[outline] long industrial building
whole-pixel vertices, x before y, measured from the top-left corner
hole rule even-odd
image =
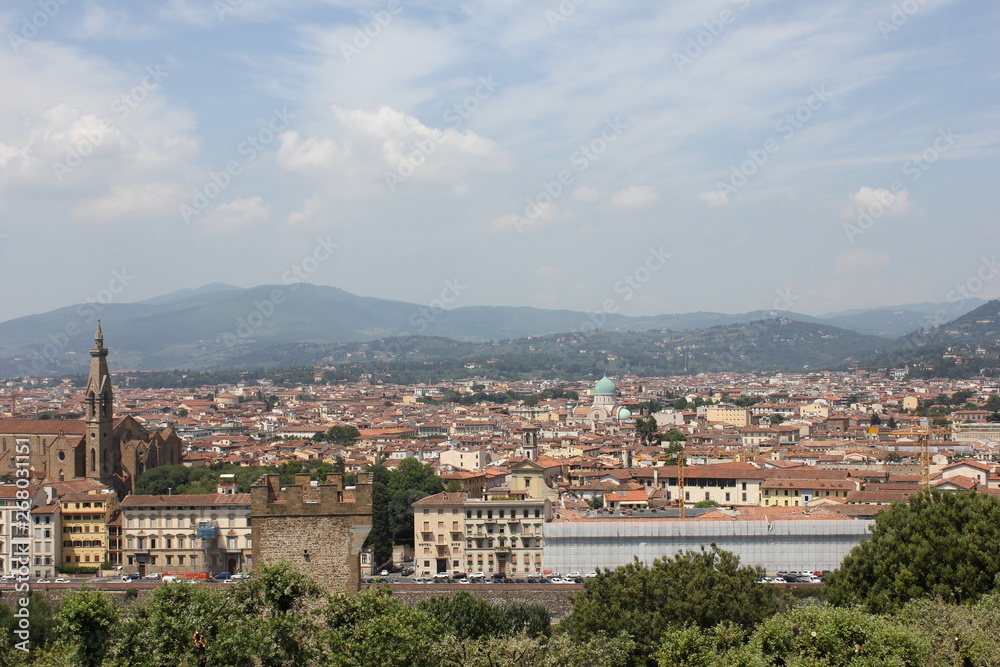
[[[834,570],[854,547],[870,537],[872,518],[856,519],[825,508],[757,508],[716,509],[693,517],[690,509],[685,518],[676,518],[676,511],[594,512],[560,511],[555,520],[544,525],[544,561],[546,569],[563,573],[574,571],[585,572],[599,568],[613,568],[632,562],[636,557],[645,564],[689,550],[697,550],[714,544],[739,556],[742,565],[763,566],[769,574],[781,571],[815,571]]]

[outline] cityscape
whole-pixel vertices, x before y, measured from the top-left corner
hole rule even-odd
[[[0,104],[0,497],[0,664],[94,667],[390,667],[675,667],[1000,665],[1000,222],[996,215],[998,6],[949,0],[680,0],[664,3],[505,0],[485,3],[414,0],[149,0],[16,0],[0,11],[0,69],[7,93]]]

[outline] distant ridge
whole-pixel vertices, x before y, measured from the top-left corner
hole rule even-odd
[[[215,282],[195,289],[184,289],[135,303],[81,304],[0,323],[0,374],[5,377],[46,373],[78,373],[85,368],[89,338],[98,315],[104,320],[108,346],[112,349],[116,369],[223,368],[233,360],[268,349],[297,344],[322,345],[371,341],[392,337],[432,336],[463,342],[482,342],[575,332],[639,332],[653,330],[689,331],[736,325],[780,317],[797,322],[833,327],[890,339],[928,325],[928,310],[955,304],[919,304],[913,309],[880,309],[842,313],[826,319],[782,311],[756,311],[739,314],[703,312],[637,317],[524,307],[466,306],[443,311],[424,305],[355,295],[338,288],[304,283],[243,288]]]

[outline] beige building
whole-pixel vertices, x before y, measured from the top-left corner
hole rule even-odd
[[[109,554],[108,523],[119,506],[118,495],[109,491],[92,491],[84,493],[70,493],[62,496],[59,500],[62,529],[62,544],[61,555],[63,565],[90,567],[97,567],[110,560]]]
[[[773,478],[764,481],[761,487],[761,506],[788,507],[806,506],[818,499],[825,498],[831,498],[846,501],[849,492],[859,489],[858,485],[853,481],[847,479]]]
[[[180,572],[216,574],[225,571],[232,573],[249,571],[252,564],[251,514],[251,495],[246,493],[218,493],[179,495],[129,495],[121,503],[122,558],[125,572],[138,574]]]
[[[729,404],[720,404],[705,407],[705,417],[708,422],[720,422],[737,427],[743,427],[750,426],[751,422],[749,409]]]
[[[511,577],[524,576],[542,569],[542,525],[551,519],[551,503],[548,499],[524,498],[522,494],[508,496],[494,495],[487,499],[470,498],[466,493],[444,493],[424,498],[414,503],[414,531],[416,576],[429,577],[439,573],[466,572],[482,572],[488,576],[501,573]]]

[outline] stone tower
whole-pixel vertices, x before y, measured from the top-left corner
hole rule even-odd
[[[104,346],[102,329],[99,320],[95,336],[95,346],[90,350],[91,362],[85,395],[85,443],[83,449],[83,461],[77,461],[77,476],[98,480],[109,485],[114,485],[114,474],[118,466],[114,452],[113,439],[113,396],[110,374],[107,363],[108,350]]]
[[[372,527],[372,491],[371,472],[358,473],[358,482],[352,498],[343,485],[343,475],[331,473],[327,476],[326,483],[312,486],[309,473],[295,474],[295,484],[280,488],[279,475],[266,474],[251,486],[251,514],[253,563],[257,566],[273,563],[287,562],[301,569],[321,585],[330,590],[338,589],[345,593],[356,593],[360,586],[360,550]]]

